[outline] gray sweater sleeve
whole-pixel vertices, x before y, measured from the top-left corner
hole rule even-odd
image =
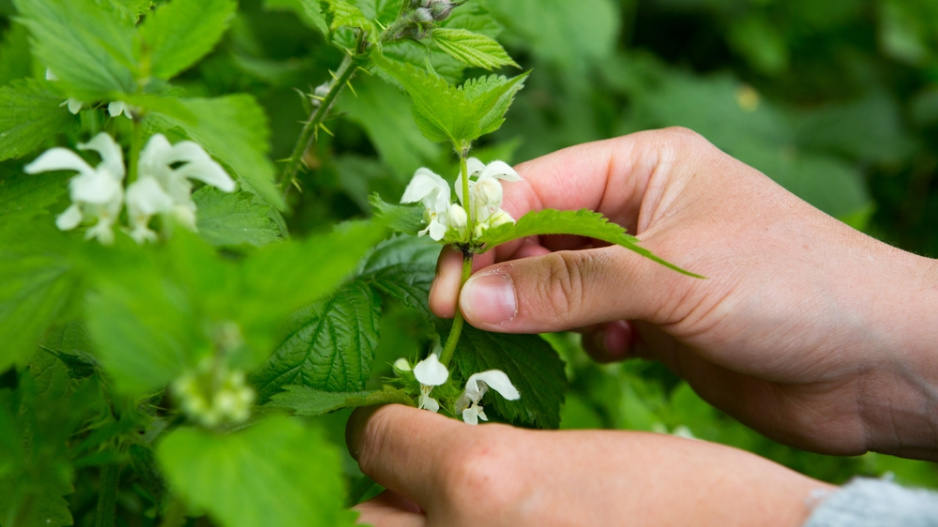
[[[905,488],[887,480],[858,478],[853,480],[843,487],[821,498],[803,527],[938,527],[938,493],[924,490]]]

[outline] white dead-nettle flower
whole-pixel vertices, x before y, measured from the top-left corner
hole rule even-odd
[[[189,417],[207,427],[212,427],[227,423],[242,423],[250,417],[251,406],[255,399],[255,392],[246,382],[244,373],[238,370],[232,371],[209,360],[205,360],[196,369],[188,371],[172,383],[171,390],[179,402],[182,409]]]
[[[132,119],[131,107],[122,101],[111,101],[108,106],[108,112],[111,117],[115,117],[123,113],[128,119]],[[83,106],[85,102],[70,97],[59,106],[66,106],[70,113],[77,115]],[[52,70],[47,68],[45,72],[45,79],[51,82],[54,82],[59,80]]]
[[[501,209],[503,197],[503,191],[501,181],[517,181],[521,179],[515,170],[505,162],[496,160],[486,165],[476,158],[468,158],[467,163],[469,182],[469,193],[475,227],[473,235],[478,238],[486,229],[514,221],[508,213]],[[463,179],[461,174],[455,183],[456,193],[461,203],[465,204],[465,200],[462,194],[463,184]]]
[[[461,415],[465,423],[477,425],[479,420],[488,421],[480,402],[487,390],[491,388],[507,400],[516,400],[520,398],[520,394],[505,373],[499,370],[489,370],[469,376],[464,392],[456,402],[455,407],[456,413]]]
[[[127,119],[133,119],[132,114],[132,107],[124,102],[122,101],[113,101],[108,104],[108,113],[112,118],[124,114]]]
[[[235,190],[235,183],[219,164],[213,160],[198,144],[191,141],[182,141],[173,145],[161,134],[154,134],[141,152],[138,167],[138,179],[128,187],[127,206],[132,229],[131,234],[138,243],[155,238],[155,234],[147,227],[154,214],[172,214],[180,223],[195,231],[195,220],[196,206],[191,197],[192,186],[191,179],[198,180],[227,192]]]
[[[461,206],[451,203],[449,186],[443,178],[426,168],[421,167],[416,172],[401,198],[401,203],[413,203],[422,202],[426,209],[425,215],[428,224],[426,228],[420,231],[419,235],[428,234],[435,241],[443,240],[449,230],[453,230],[460,239],[465,233],[468,219],[465,211]]]
[[[438,401],[429,395],[433,387],[443,385],[448,378],[449,373],[447,369],[440,361],[436,353],[431,353],[427,358],[417,363],[413,368],[413,372],[420,385],[421,392],[418,401],[418,408],[425,409],[435,413],[439,410],[440,406]]]
[[[103,244],[113,243],[113,233],[112,226],[117,219],[122,206],[123,194],[122,181],[125,175],[122,150],[107,133],[102,132],[86,143],[77,144],[78,150],[94,150],[101,156],[101,162],[94,168],[75,153],[67,149],[58,147],[46,151],[37,159],[25,167],[25,171],[30,174],[49,171],[66,170],[74,171],[78,174],[69,181],[69,189],[72,205],[56,217],[56,225],[61,230],[70,230],[75,228],[86,218],[97,218],[97,223],[87,231],[86,237],[98,239]]]

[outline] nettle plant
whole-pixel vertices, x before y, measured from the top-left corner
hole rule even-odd
[[[527,73],[509,77],[488,73],[453,84],[432,66],[431,54],[448,56],[456,74],[518,66],[495,39],[473,30],[491,21],[482,7],[445,0],[269,0],[267,6],[292,10],[343,55],[332,76],[304,95],[310,109],[291,155],[278,166],[267,157],[268,119],[251,94],[193,97],[175,79],[202,60],[225,34],[238,8],[232,0],[14,0],[17,24],[25,29],[19,52],[30,58],[33,74],[0,87],[0,323],[0,475],[0,522],[3,526],[94,524],[113,525],[116,515],[137,517],[136,523],[181,525],[205,514],[219,525],[352,525],[356,515],[347,509],[363,492],[348,493],[349,462],[318,418],[347,407],[397,402],[456,417],[471,424],[490,419],[537,427],[557,427],[565,386],[564,365],[550,345],[537,335],[497,335],[431,316],[426,301],[439,243],[458,247],[464,256],[463,283],[469,276],[473,256],[518,237],[572,233],[618,244],[681,271],[649,253],[619,227],[593,212],[544,210],[513,219],[502,208],[502,182],[520,179],[508,163],[471,158],[473,142],[499,128]],[[338,97],[352,92],[355,75],[376,75],[408,93],[417,127],[430,140],[451,145],[459,172],[443,177],[419,166],[397,205],[373,196],[374,217],[326,225],[302,239],[292,237],[285,220],[288,193],[308,170],[304,157],[321,137]],[[394,365],[374,363],[385,304],[401,305],[426,320],[423,349],[403,350]]]

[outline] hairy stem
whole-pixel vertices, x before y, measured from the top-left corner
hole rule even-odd
[[[315,141],[317,131],[325,120],[331,107],[340,93],[357,70],[358,64],[355,55],[347,54],[344,58],[328,85],[328,91],[319,102],[306,122],[297,141],[279,182],[281,192],[285,194],[287,190],[294,180],[303,161],[303,156]]]
[[[443,365],[448,367],[451,360],[454,354],[456,346],[459,340],[464,323],[464,319],[459,309],[457,308],[450,333],[441,354],[440,361]],[[463,286],[471,275],[473,256],[471,253],[464,253],[460,286],[460,293]]]
[[[116,464],[107,464],[102,467],[101,471],[101,483],[99,491],[96,513],[95,524],[96,527],[112,527],[114,523],[120,471],[120,466]]]

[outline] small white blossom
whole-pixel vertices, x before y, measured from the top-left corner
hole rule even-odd
[[[78,143],[77,148],[81,150],[94,150],[100,154],[102,160],[96,167],[92,167],[78,155],[68,149],[56,147],[47,151],[34,161],[25,167],[25,171],[30,174],[49,171],[64,170],[74,171],[78,174],[69,181],[69,188],[72,205],[57,217],[56,224],[60,230],[71,230],[78,226],[85,217],[97,218],[97,222],[86,234],[86,238],[95,238],[105,245],[113,242],[113,234],[112,225],[117,219],[122,206],[123,196],[122,181],[125,175],[122,150],[107,133],[101,132],[87,143]]]
[[[449,373],[447,369],[439,360],[436,353],[431,353],[427,358],[419,362],[414,366],[413,371],[416,378],[420,384],[421,392],[418,401],[418,408],[425,409],[435,413],[439,410],[440,406],[437,400],[429,396],[433,387],[444,384],[448,378]]]
[[[521,179],[515,170],[505,162],[496,160],[487,165],[475,158],[468,158],[467,164],[469,180],[468,184],[470,199],[475,227],[473,235],[478,238],[486,229],[514,221],[508,213],[501,209],[503,198],[503,189],[500,181],[517,181]],[[463,184],[463,178],[461,174],[456,183],[456,194],[462,204],[466,205],[462,194]]]
[[[108,104],[108,113],[112,118],[124,114],[127,119],[132,119],[132,111],[131,107],[122,101],[113,101]]]
[[[174,396],[179,400],[182,410],[192,419],[210,428],[224,423],[242,423],[250,417],[251,406],[255,399],[255,393],[246,383],[243,371],[231,371],[211,360],[205,360],[195,370],[191,370],[175,380],[171,387]]]
[[[183,141],[173,145],[161,134],[154,134],[140,154],[138,180],[129,186],[127,199],[128,211],[133,230],[130,234],[140,243],[155,237],[147,225],[154,214],[172,214],[184,225],[194,230],[196,206],[191,197],[192,185],[190,179],[200,180],[225,192],[234,191],[235,183],[219,164],[213,160],[199,145],[191,141]]]
[[[465,234],[466,226],[468,219],[464,209],[459,205],[451,203],[449,186],[444,179],[427,168],[421,167],[416,172],[401,198],[401,203],[415,203],[420,202],[425,206],[428,224],[426,228],[420,231],[419,235],[428,234],[435,241],[443,240],[448,230],[455,229],[458,235]]]
[[[481,399],[489,388],[494,390],[507,400],[516,400],[520,398],[520,394],[505,373],[499,370],[489,370],[469,376],[464,392],[456,402],[455,407],[456,413],[461,414],[464,421],[469,424],[476,425],[480,419],[484,421],[488,420],[480,403]]]

